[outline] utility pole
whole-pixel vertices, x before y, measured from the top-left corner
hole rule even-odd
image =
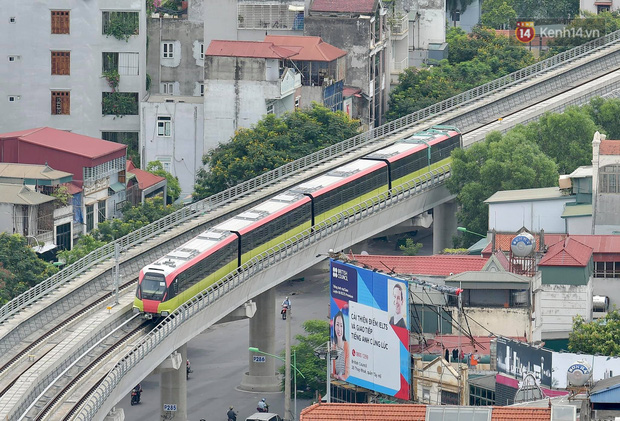
[[[119,303],[119,297],[118,299],[119,291],[119,279],[120,275],[119,270],[120,245],[118,241],[117,241],[114,248],[115,260],[114,284],[115,290],[115,304],[118,305]]]

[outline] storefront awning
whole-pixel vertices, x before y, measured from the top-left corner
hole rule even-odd
[[[125,184],[120,182],[113,183],[115,184],[110,185],[110,189],[111,189],[116,193],[120,191],[125,190]]]

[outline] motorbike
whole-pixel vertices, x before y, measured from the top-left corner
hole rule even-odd
[[[140,403],[140,396],[141,392],[138,391],[134,389],[134,390],[131,391],[131,406],[136,405]]]
[[[269,407],[266,403],[265,405],[265,408],[263,409],[259,407],[255,408],[257,409],[257,412],[262,412],[266,413],[269,412]]]
[[[286,320],[287,314],[287,312],[288,306],[284,305],[285,306],[282,306],[281,314],[282,316],[282,320]]]
[[[190,372],[191,374],[193,371],[188,364],[186,367],[186,371],[187,379],[189,379]]]

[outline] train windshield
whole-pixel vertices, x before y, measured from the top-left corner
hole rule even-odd
[[[142,299],[157,300],[161,301],[163,297],[166,290],[166,283],[165,278],[162,274],[147,272],[145,274],[141,284]]]

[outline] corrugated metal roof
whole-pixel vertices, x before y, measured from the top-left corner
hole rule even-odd
[[[266,42],[271,42],[275,45],[297,51],[297,55],[291,57],[292,60],[307,61],[315,61],[328,62],[333,61],[341,57],[346,56],[347,52],[325,42],[320,37],[310,36],[291,36],[267,35],[264,40]]]
[[[481,272],[469,271],[447,277],[445,280],[446,285],[455,286],[461,286],[467,289],[524,289],[528,287],[530,283],[530,278],[522,275],[515,274],[511,272]]]
[[[93,159],[105,156],[121,150],[126,150],[127,146],[119,143],[107,141],[87,136],[47,127],[33,129],[10,133],[0,134],[0,139],[4,139],[17,138],[22,141],[69,153],[86,157]]]
[[[362,13],[369,14],[374,12],[377,7],[377,0],[314,0],[310,6],[310,12],[331,12],[354,13]]]
[[[517,190],[498,191],[483,202],[487,203],[491,203],[514,202],[528,200],[541,200],[564,199],[569,197],[561,191],[558,187],[550,187],[546,188],[529,189]]]
[[[587,265],[592,255],[593,251],[592,247],[590,247],[577,241],[572,237],[568,237],[563,242],[559,242],[549,247],[545,255],[538,264],[538,266],[574,266],[583,267]]]
[[[620,376],[616,376],[609,378],[598,381],[591,390],[590,397],[590,401],[594,403],[616,403],[620,402]]]
[[[55,197],[48,196],[32,190],[26,186],[18,184],[14,184],[0,183],[0,202],[17,205],[38,205],[49,202],[54,201]]]
[[[286,48],[277,46],[270,42],[246,41],[218,40],[212,40],[204,56],[238,57],[257,58],[276,59],[289,58],[297,54],[297,52]]]
[[[561,218],[579,217],[584,216],[592,216],[592,204],[584,204],[582,205],[566,206],[561,216]]]
[[[71,181],[72,175],[71,173],[53,169],[47,165],[28,164],[8,163],[0,163],[0,178],[28,179],[49,180],[57,181],[60,183]]]
[[[354,258],[360,265],[365,265],[378,270],[385,271],[389,268],[395,272],[401,274],[426,275],[447,276],[451,274],[469,271],[480,271],[488,259],[483,257],[466,255],[444,255],[422,256],[401,256],[379,255],[355,255]]]
[[[602,155],[620,155],[620,140],[602,140],[600,146],[599,153]]]

